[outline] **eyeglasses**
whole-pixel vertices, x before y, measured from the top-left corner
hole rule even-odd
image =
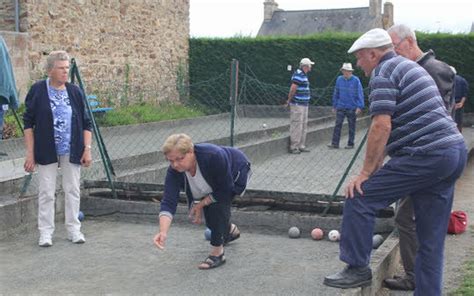
[[[393,45],[393,46],[395,50],[398,49],[402,42],[403,42],[407,39],[406,38],[402,38],[398,43],[394,44]]]

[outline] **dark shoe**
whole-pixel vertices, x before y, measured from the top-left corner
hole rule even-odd
[[[348,265],[341,271],[335,274],[331,275],[325,277],[324,282],[325,285],[333,287],[346,289],[347,288],[352,288],[370,286],[372,279],[372,274],[371,270],[368,266],[364,267],[352,267]]]
[[[405,276],[406,277],[401,277],[395,276],[397,277],[386,279],[384,281],[384,285],[389,289],[394,290],[411,291],[415,290],[415,283],[413,279],[413,278]]]
[[[339,149],[339,146],[334,145],[332,144],[328,144],[327,147],[331,149]]]
[[[199,265],[198,268],[202,270],[205,270],[215,268],[220,266],[223,265],[226,261],[224,254],[224,253],[219,256],[214,256],[210,255],[200,264],[205,264],[203,265]]]
[[[300,154],[301,152],[299,149],[295,148],[296,149],[292,149],[288,152],[291,154]]]
[[[354,147],[354,145],[349,145],[345,146],[345,149],[353,149]]]
[[[231,224],[231,228],[228,235],[224,241],[224,245],[226,245],[231,242],[239,238],[240,238],[240,231],[236,225],[235,224]]]

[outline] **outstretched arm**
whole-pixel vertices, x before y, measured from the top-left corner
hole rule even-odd
[[[165,245],[165,242],[167,238],[167,234],[171,225],[172,220],[169,216],[165,215],[161,215],[159,218],[159,232],[155,235],[154,240],[155,245],[160,249],[163,250]]]

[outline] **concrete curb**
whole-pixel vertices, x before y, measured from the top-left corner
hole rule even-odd
[[[296,225],[300,230],[303,237],[310,237],[310,233],[313,228],[319,227],[326,233],[334,229],[339,229],[343,217],[339,215],[330,215],[323,217],[317,214],[285,211],[267,211],[265,207],[257,207],[247,208],[232,208],[232,221],[240,227],[255,232],[262,232],[286,235],[289,228]],[[84,190],[81,202],[81,209],[86,215],[97,216],[102,216],[116,214],[119,219],[138,221],[157,222],[158,215],[160,206],[160,202],[134,201],[87,196],[86,190]],[[375,232],[380,233],[388,233],[392,231],[394,227],[393,218],[377,218],[375,225]],[[179,204],[175,215],[173,218],[174,223],[189,223],[187,206],[183,204]]]

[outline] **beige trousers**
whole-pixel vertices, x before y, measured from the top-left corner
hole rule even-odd
[[[290,148],[291,150],[299,148],[305,148],[306,136],[307,131],[308,115],[308,106],[290,105]]]
[[[55,229],[55,203],[56,181],[58,170],[58,163],[46,165],[38,165],[39,192],[38,199],[38,228],[41,236],[52,237]],[[59,156],[59,164],[62,177],[62,186],[65,196],[65,223],[68,233],[72,234],[80,232],[81,223],[78,218],[80,203],[80,165],[69,163],[69,155]]]

